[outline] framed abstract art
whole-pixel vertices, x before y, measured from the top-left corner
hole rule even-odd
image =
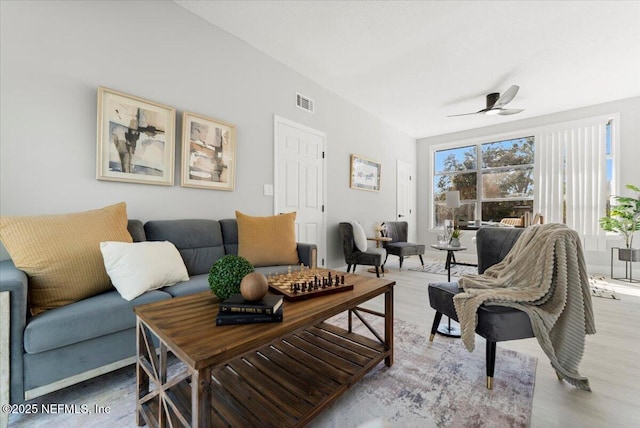
[[[175,109],[158,103],[102,87],[98,87],[97,142],[97,179],[104,180],[172,186],[174,182],[175,142]]]
[[[182,168],[181,183],[182,187],[188,187],[208,189],[233,191],[235,187],[236,159],[236,129],[235,125],[186,111],[183,115],[182,138]]]

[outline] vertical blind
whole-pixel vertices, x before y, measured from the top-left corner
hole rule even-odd
[[[535,211],[542,213],[546,222],[565,223],[580,234],[585,250],[602,251],[606,249],[606,234],[599,226],[599,219],[605,215],[607,195],[606,186],[606,125],[610,117],[607,116],[567,123],[542,130],[535,135],[536,146],[535,173]]]

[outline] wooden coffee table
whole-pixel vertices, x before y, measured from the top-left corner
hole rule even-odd
[[[219,301],[212,293],[207,292],[139,306],[134,309],[137,316],[137,405],[136,420],[138,425],[207,427],[214,426],[304,426],[357,381],[383,360],[388,367],[393,364],[393,281],[345,273],[345,280],[354,284],[353,290],[296,302],[284,301],[284,322],[278,323],[226,326],[215,326],[215,318],[219,308]],[[384,293],[385,313],[368,310],[358,305]],[[351,332],[353,313],[370,329],[377,340]],[[169,377],[167,371],[167,360],[169,351],[184,363],[184,371]],[[380,335],[365,319],[362,312],[385,317],[384,332]],[[348,322],[346,328],[330,324],[325,320],[348,310]]]

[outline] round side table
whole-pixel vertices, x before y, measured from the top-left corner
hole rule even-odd
[[[462,251],[467,249],[467,247],[459,246],[444,245],[432,244],[431,247],[443,251],[447,251],[447,256],[445,265],[445,269],[447,269],[447,274],[448,282],[451,282],[451,264],[458,264],[455,259],[455,251]],[[460,337],[461,335],[460,327],[451,325],[451,318],[447,316],[448,320],[446,324],[442,324],[438,327],[437,332],[443,336],[452,337]]]

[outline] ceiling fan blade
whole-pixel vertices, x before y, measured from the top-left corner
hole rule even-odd
[[[498,108],[503,106],[513,100],[513,99],[516,95],[520,87],[516,85],[512,85],[507,91],[503,93],[495,103],[492,108]]]
[[[492,109],[500,98],[500,94],[498,93],[491,93],[486,95],[486,107],[484,110],[485,112]]]
[[[467,113],[461,114],[449,115],[445,117],[454,117],[470,115],[478,114],[483,112],[484,111],[479,111],[477,112]]]
[[[501,109],[501,111],[497,114],[502,115],[510,115],[517,114],[525,110],[523,109]]]

